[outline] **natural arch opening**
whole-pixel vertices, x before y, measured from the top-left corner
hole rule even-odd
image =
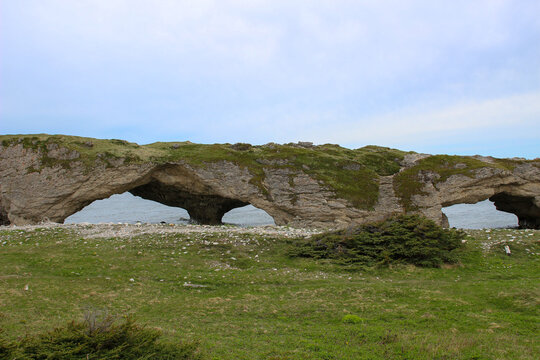
[[[134,195],[129,192],[124,192],[126,193],[113,195],[108,198],[95,201],[78,212],[65,219],[64,223],[133,223],[141,222],[144,223],[161,223],[188,224],[192,222],[188,211],[180,207],[168,206],[152,200],[148,200]],[[229,211],[220,219],[223,223],[241,226],[255,226],[274,225],[275,223],[273,218],[263,210],[250,205],[235,208]]]
[[[261,209],[257,208],[250,204],[245,206],[233,209],[226,213],[222,218],[222,222],[226,224],[230,224],[242,226],[254,226],[275,225],[274,219],[265,211]]]
[[[65,219],[64,223],[134,223],[138,222],[147,223],[157,223],[164,222],[168,223],[185,224],[189,223],[190,218],[188,212],[184,209],[177,207],[168,206],[155,201],[148,200],[135,196],[128,192],[121,194],[115,194],[105,199],[95,201],[81,210],[73,214]]]
[[[249,203],[234,199],[212,194],[196,193],[184,190],[175,186],[162,183],[162,182],[154,180],[146,184],[142,185],[130,190],[130,193],[148,200],[153,200],[165,205],[183,208],[187,210],[191,219],[198,224],[216,225],[220,224],[225,213],[235,208],[249,205]]]
[[[486,200],[478,202],[474,204],[457,204],[446,207],[442,209],[443,213],[447,216],[450,227],[469,229],[498,228],[510,228],[518,226],[518,217],[514,214],[497,210],[493,201],[486,199]]]

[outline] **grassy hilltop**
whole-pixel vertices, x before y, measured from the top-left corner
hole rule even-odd
[[[39,171],[45,167],[61,166],[69,170],[75,163],[83,164],[89,172],[96,165],[117,166],[119,159],[123,164],[184,162],[196,167],[204,166],[209,163],[228,161],[247,168],[252,175],[251,182],[259,187],[263,195],[267,190],[263,184],[265,175],[263,169],[269,167],[290,169],[307,173],[335,192],[336,196],[349,200],[356,207],[362,209],[372,209],[377,202],[379,189],[378,177],[397,174],[394,183],[394,188],[402,203],[408,209],[412,209],[411,202],[412,195],[421,193],[423,184],[419,179],[419,173],[428,170],[440,174],[438,181],[445,181],[450,175],[459,174],[474,176],[474,170],[484,167],[494,167],[511,171],[516,165],[530,160],[493,159],[489,163],[473,157],[463,156],[436,155],[420,160],[417,165],[400,172],[402,161],[407,152],[378,146],[368,146],[357,149],[349,149],[330,144],[316,146],[293,144],[280,145],[271,143],[259,146],[241,143],[233,144],[196,144],[189,142],[161,142],[145,145],[140,145],[117,139],[108,140],[60,135],[37,134],[39,135],[8,135],[0,136],[0,142],[4,147],[21,144],[26,148],[38,151],[41,158],[41,168],[28,168],[28,172]],[[65,148],[70,156],[58,157],[51,154],[59,148]]]

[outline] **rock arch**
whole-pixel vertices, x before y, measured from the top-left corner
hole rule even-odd
[[[221,224],[223,215],[232,209],[248,205],[250,203],[236,199],[223,197],[217,194],[197,194],[187,190],[155,181],[152,181],[148,183],[129,190],[130,193],[148,200],[152,200],[169,206],[180,207],[187,210],[191,219],[198,223],[213,225]]]
[[[511,171],[497,167],[491,167],[479,168],[468,174],[458,174],[449,176],[444,182],[438,182],[436,176],[427,176],[431,179],[423,183],[422,193],[414,196],[415,204],[421,213],[434,219],[440,215],[442,225],[448,225],[446,217],[442,212],[442,208],[456,204],[473,204],[488,199],[493,202],[498,210],[517,215],[519,227],[540,229],[540,169],[537,163],[524,163],[517,166]]]
[[[32,135],[26,136],[2,136],[0,147],[0,224],[32,224],[47,220],[59,222],[96,200],[126,192],[165,204],[185,208],[193,219],[206,224],[217,224],[228,210],[250,204],[267,212],[278,225],[337,227],[380,219],[397,212],[418,212],[445,226],[445,218],[441,208],[458,203],[472,203],[491,198],[500,210],[517,214],[521,227],[540,228],[540,160],[504,159],[407,153],[397,150],[370,146],[355,150],[345,149],[335,145],[316,146],[301,144],[250,146],[237,147],[226,144],[200,145],[189,143],[174,144],[160,143],[141,146],[118,140],[103,140],[62,136]]]

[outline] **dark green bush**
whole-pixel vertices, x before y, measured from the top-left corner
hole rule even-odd
[[[123,323],[116,324],[111,317],[107,317],[98,322],[86,320],[82,322],[72,322],[64,326],[45,333],[27,337],[16,343],[0,342],[0,359],[116,359],[182,359],[187,360],[200,359],[197,343],[187,343],[175,344],[158,342],[158,338],[162,335],[159,331],[137,325],[131,318],[127,318]]]
[[[0,360],[8,359],[12,359],[12,355],[14,350],[17,346],[12,342],[7,341],[4,337],[2,329],[0,329]]]
[[[348,264],[356,263],[370,265],[401,263],[407,263],[425,267],[438,267],[444,263],[452,263],[456,261],[455,250],[461,246],[465,233],[452,229],[444,229],[429,219],[416,215],[397,215],[380,222],[361,225],[343,230],[316,235],[293,245],[289,253],[292,257],[305,257],[319,259],[331,259],[341,263]]]

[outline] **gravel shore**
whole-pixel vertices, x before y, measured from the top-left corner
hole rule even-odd
[[[279,236],[291,238],[301,237],[305,237],[322,232],[322,229],[310,228],[295,228],[284,226],[263,226],[243,227],[227,225],[212,226],[208,225],[157,224],[153,224],[139,223],[135,224],[119,223],[121,224],[113,223],[91,224],[87,223],[73,224],[43,223],[38,225],[8,226],[0,226],[0,230],[20,230],[31,231],[37,229],[48,228],[62,228],[75,231],[83,237],[88,238],[108,238],[112,237],[123,238],[127,238],[145,234],[170,234],[174,233],[187,234],[221,234],[225,233],[234,234],[249,234]]]

